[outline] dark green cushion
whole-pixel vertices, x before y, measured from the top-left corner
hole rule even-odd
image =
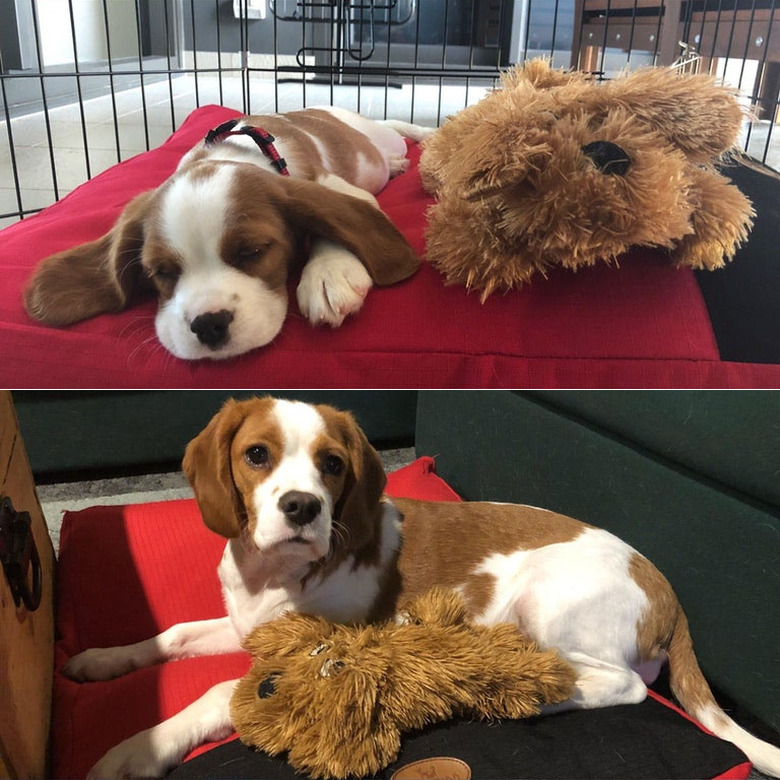
[[[169,391],[51,392],[24,391],[13,393],[16,410],[34,474],[39,481],[64,478],[75,473],[86,479],[90,472],[107,473],[112,469],[133,470],[149,470],[159,467],[177,468],[187,443],[203,428],[228,397],[239,398],[269,393],[259,391]],[[378,445],[406,446],[413,442],[417,392],[413,391],[367,393],[356,391],[272,391],[274,396],[331,404],[354,413],[370,440]]]
[[[625,392],[603,391],[535,391],[527,393],[536,401],[573,418],[583,424],[598,426],[605,435],[612,434],[628,445],[644,449],[648,455],[660,457],[670,466],[676,464],[718,482],[721,489],[732,489],[744,495],[780,506],[780,393],[757,391],[724,392],[702,391],[637,391]]]

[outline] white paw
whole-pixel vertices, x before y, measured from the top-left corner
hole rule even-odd
[[[136,666],[133,661],[126,653],[120,652],[123,648],[92,648],[78,654],[67,661],[63,666],[61,671],[66,676],[78,682],[110,680],[132,671]]]
[[[155,734],[155,729],[147,729],[122,742],[110,750],[92,767],[87,776],[87,780],[101,780],[109,778],[161,778],[180,759],[172,745],[166,745],[160,734]]]
[[[407,157],[392,157],[388,159],[389,167],[389,173],[391,178],[406,172],[410,168],[411,162]]]
[[[333,327],[341,325],[346,317],[357,312],[362,306],[365,298],[373,283],[365,267],[355,255],[341,247],[326,241],[319,241],[316,246],[311,258],[304,268],[301,276],[301,280],[296,293],[299,307],[304,316],[314,325],[327,324]]]

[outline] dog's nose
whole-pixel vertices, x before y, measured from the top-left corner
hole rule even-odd
[[[312,522],[320,512],[322,507],[320,499],[309,493],[297,491],[289,491],[280,498],[278,504],[279,508],[288,520],[295,525],[302,526],[306,525]]]
[[[628,155],[624,150],[614,143],[603,141],[596,141],[582,147],[582,151],[596,166],[602,173],[610,175],[617,175],[621,176],[625,175],[631,165],[631,161]]]
[[[234,318],[232,313],[225,309],[215,312],[210,312],[197,316],[192,322],[190,326],[191,331],[195,334],[200,342],[212,349],[221,348],[229,339],[229,327]]]

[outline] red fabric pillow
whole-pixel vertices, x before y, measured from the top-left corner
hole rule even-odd
[[[152,298],[141,299],[124,312],[102,316],[58,330],[33,322],[23,310],[21,291],[36,264],[51,253],[98,237],[109,229],[125,204],[136,194],[159,185],[172,173],[181,156],[212,128],[238,112],[223,107],[207,106],[195,110],[162,146],[114,166],[41,213],[0,232],[0,358],[7,387],[228,387],[257,385],[277,387],[553,387],[780,386],[780,366],[722,362],[702,295],[692,271],[672,269],[660,254],[638,249],[622,260],[619,270],[602,265],[575,273],[554,270],[548,279],[505,295],[495,294],[483,305],[461,286],[445,286],[439,273],[426,263],[413,278],[394,286],[373,290],[360,313],[337,329],[313,328],[300,316],[291,293],[291,312],[279,337],[272,344],[232,360],[189,362],[170,357],[155,341],[153,319],[156,303]],[[420,149],[410,146],[411,170],[391,181],[379,197],[381,206],[421,254],[424,249],[425,211],[434,202],[423,190],[417,170]]]

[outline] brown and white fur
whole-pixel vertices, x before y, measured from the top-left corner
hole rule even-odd
[[[373,195],[383,188],[390,177],[407,169],[405,136],[419,140],[433,131],[403,122],[375,122],[345,110],[332,107],[265,116],[244,117],[237,126],[258,126],[275,136],[275,148],[286,161],[290,176],[281,176],[251,138],[235,134],[207,146],[204,141],[185,155],[175,172],[161,187],[137,196],[126,207],[110,232],[99,239],[48,257],[38,266],[25,291],[25,307],[33,318],[57,327],[126,307],[137,287],[154,287],[160,299],[155,323],[158,339],[169,352],[183,359],[227,358],[267,344],[280,332],[288,307],[286,284],[290,265],[300,253],[303,238],[311,236],[314,241],[297,290],[299,309],[314,324],[340,325],[347,316],[359,311],[372,284],[389,285],[414,273],[420,261],[398,231],[378,209]]]
[[[438,584],[459,589],[466,598],[472,618],[481,623],[511,622],[545,646],[558,648],[579,673],[572,700],[548,710],[599,707],[640,702],[664,662],[669,661],[672,691],[685,709],[717,735],[736,743],[761,771],[780,776],[780,750],[751,736],[732,721],[717,704],[698,666],[685,616],[669,583],[647,559],[610,533],[553,512],[522,505],[487,503],[433,503],[382,496],[386,479],[379,458],[349,414],[326,407],[269,398],[227,403],[188,447],[183,462],[207,527],[229,538],[219,569],[227,617],[173,626],[155,638],[129,646],[88,650],[70,659],[63,671],[76,680],[105,680],[150,664],[183,657],[236,651],[249,630],[290,610],[318,614],[335,621],[360,621],[390,617],[398,605]],[[171,719],[129,738],[108,752],[92,770],[91,777],[159,776],[199,743],[227,736],[231,730],[229,703],[235,680],[219,684]]]

